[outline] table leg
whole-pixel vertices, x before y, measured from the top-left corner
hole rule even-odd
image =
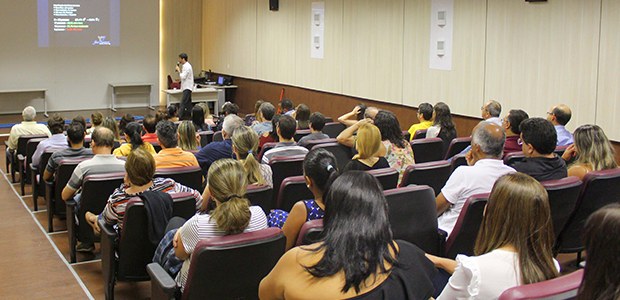
[[[49,115],[47,111],[47,104],[46,95],[45,91],[43,95],[44,109],[44,115],[47,119],[49,116]]]
[[[156,110],[155,109],[151,104],[152,89],[150,85],[149,84],[149,89],[147,101],[147,107],[152,110]]]
[[[112,88],[112,98],[111,109],[114,113],[115,112],[117,111],[115,107],[115,90],[116,89]]]

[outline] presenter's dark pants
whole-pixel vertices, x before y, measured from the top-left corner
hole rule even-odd
[[[179,118],[182,120],[191,120],[192,102],[191,97],[192,91],[188,89],[184,89],[180,105],[179,114]]]

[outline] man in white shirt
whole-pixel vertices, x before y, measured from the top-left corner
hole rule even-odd
[[[473,131],[471,144],[472,148],[467,154],[468,166],[461,166],[454,171],[440,193],[436,198],[438,221],[439,228],[445,231],[450,235],[455,225],[464,204],[470,196],[477,194],[490,192],[496,180],[504,174],[515,172],[513,168],[504,165],[502,160],[503,150],[505,139],[505,134],[502,128],[496,124],[485,121],[476,126]]]
[[[22,115],[23,121],[19,124],[14,125],[11,129],[10,134],[8,141],[8,148],[14,151],[17,147],[19,136],[29,135],[33,135],[44,134],[50,137],[51,133],[46,125],[42,124],[38,124],[35,120],[36,115],[36,111],[33,106],[29,106],[23,109]]]
[[[181,89],[183,93],[180,105],[179,116],[180,120],[187,120],[191,118],[191,113],[192,107],[191,96],[194,84],[194,77],[193,70],[191,65],[188,61],[188,55],[184,53],[179,54],[178,62],[176,68],[176,72],[178,72],[181,80]]]
[[[493,123],[501,127],[502,125],[502,121],[499,116],[500,116],[502,108],[500,103],[494,100],[490,100],[484,104],[481,108],[481,115],[484,120],[488,122]]]

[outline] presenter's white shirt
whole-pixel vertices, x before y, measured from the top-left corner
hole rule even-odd
[[[191,65],[189,62],[185,62],[181,67],[180,77],[181,79],[181,90],[193,90],[194,83],[194,79],[193,70]]]

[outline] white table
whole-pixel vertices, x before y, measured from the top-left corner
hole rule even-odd
[[[17,89],[15,90],[0,90],[0,94],[19,94],[34,93],[38,93],[42,94],[42,98],[32,98],[35,99],[41,99],[43,100],[44,108],[44,113],[45,117],[49,117],[48,113],[47,112],[47,104],[46,93],[47,89]]]
[[[154,111],[154,109],[151,104],[151,97],[152,83],[109,83],[109,85],[112,89],[112,94],[111,105],[110,109],[116,113],[116,109],[115,105],[116,101],[116,96],[121,95],[125,95],[146,94],[148,95],[147,102],[147,107]]]
[[[191,97],[193,102],[207,102],[205,103],[214,102],[214,110],[213,114],[218,116],[219,112],[219,102],[220,94],[224,94],[224,90],[212,88],[197,88],[192,91]],[[168,89],[162,90],[166,95],[166,107],[174,103],[180,103],[183,95],[183,90],[179,89]]]

